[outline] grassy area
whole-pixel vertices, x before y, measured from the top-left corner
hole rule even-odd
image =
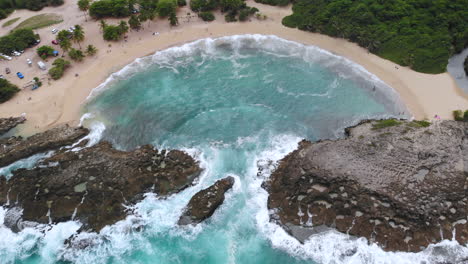
[[[407,124],[411,127],[419,128],[422,127],[429,127],[431,124],[431,122],[424,120],[415,120],[410,123]]]
[[[394,119],[388,119],[386,120],[381,120],[377,121],[372,125],[372,129],[375,130],[384,128],[394,126],[400,125],[402,123]]]
[[[9,20],[2,25],[2,27],[6,27],[11,25],[20,19],[19,17],[17,18],[16,18]]]
[[[35,16],[32,17],[25,20],[18,25],[15,29],[22,29],[26,28],[31,29],[36,29],[45,27],[63,22],[63,20],[62,16],[56,14],[50,13],[46,14],[43,14]]]

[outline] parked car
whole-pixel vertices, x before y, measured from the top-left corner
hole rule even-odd
[[[52,28],[52,32],[51,30],[52,34],[56,34],[58,31],[58,29],[54,28],[53,30]]]
[[[24,76],[21,72],[17,72],[17,74],[18,78],[23,79],[24,77]]]
[[[0,75],[0,79],[4,79],[6,78],[2,75]]]
[[[58,41],[56,40],[52,40],[52,44],[57,45],[58,45]]]
[[[38,45],[41,41],[40,39],[37,39],[34,45]]]
[[[21,53],[17,51],[13,51],[12,54],[12,55],[16,56],[20,56],[21,54]]]
[[[10,72],[11,72],[9,68],[8,67],[6,68],[5,69],[6,74],[10,74]]]
[[[32,60],[31,59],[27,59],[27,64],[30,66],[32,66]]]
[[[11,57],[0,53],[0,59],[12,60],[12,58]]]

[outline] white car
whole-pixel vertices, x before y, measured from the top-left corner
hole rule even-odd
[[[71,33],[73,33],[75,29],[75,27],[71,26],[73,27],[71,27],[67,30]]]
[[[17,51],[13,51],[12,55],[16,56],[20,56],[21,54],[21,53]]]
[[[12,57],[2,54],[0,54],[0,58],[3,58],[7,60],[12,60]]]
[[[27,59],[27,63],[30,67],[32,64],[32,60],[31,59]]]
[[[4,79],[6,78],[2,75],[0,75],[0,79]]]
[[[51,30],[52,34],[56,34],[58,31],[58,29],[54,28],[53,30],[52,28],[52,32]]]

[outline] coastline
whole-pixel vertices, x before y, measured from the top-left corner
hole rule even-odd
[[[199,20],[189,22],[181,21],[179,26],[171,28],[167,20],[161,19],[145,24],[145,29],[138,32],[129,32],[127,41],[113,42],[104,42],[99,31],[97,21],[83,22],[86,34],[85,44],[94,44],[99,50],[98,54],[81,62],[74,62],[63,78],[49,83],[45,81],[43,87],[35,91],[23,90],[9,101],[0,105],[0,117],[18,116],[25,112],[28,121],[22,128],[21,134],[27,135],[42,131],[59,124],[66,123],[77,125],[81,116],[81,107],[90,93],[110,76],[138,58],[146,56],[167,48],[203,38],[215,38],[225,36],[248,34],[274,35],[284,39],[307,45],[313,45],[337,55],[345,57],[360,65],[396,90],[415,119],[433,119],[436,114],[443,119],[452,119],[452,111],[458,109],[468,109],[468,95],[463,92],[448,73],[434,75],[419,73],[372,54],[357,45],[342,39],[338,39],[318,34],[284,27],[280,20],[291,12],[290,7],[285,8],[262,5],[248,0],[248,5],[258,7],[261,13],[267,15],[269,19],[262,21],[252,18],[250,22],[226,23],[220,13],[215,21],[209,23]],[[185,6],[177,13],[180,15],[191,11]],[[153,32],[161,32],[156,36],[152,35]]]

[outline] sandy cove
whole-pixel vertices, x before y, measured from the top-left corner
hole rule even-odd
[[[20,81],[12,73],[6,77],[21,87],[35,76],[44,76],[43,86],[34,92],[26,88],[9,101],[0,105],[0,117],[16,116],[25,113],[28,120],[22,130],[25,135],[44,130],[61,123],[77,124],[81,114],[81,107],[92,90],[107,79],[109,75],[119,70],[136,59],[170,47],[203,38],[245,34],[255,34],[274,35],[289,40],[309,45],[314,45],[338,55],[345,57],[361,65],[396,90],[416,119],[433,119],[436,114],[445,119],[451,119],[453,109],[468,109],[468,96],[461,91],[448,73],[434,75],[418,73],[372,54],[357,45],[344,40],[281,26],[281,19],[292,12],[290,7],[284,8],[261,5],[249,0],[248,5],[257,7],[261,13],[267,15],[268,19],[261,21],[253,18],[248,22],[225,23],[222,15],[218,12],[215,22],[206,23],[195,17],[190,18],[184,17],[188,13],[194,14],[186,7],[179,9],[178,13],[180,26],[170,28],[167,20],[158,19],[152,22],[144,22],[144,30],[129,32],[127,41],[107,42],[102,39],[102,34],[99,29],[99,22],[88,19],[86,23],[83,13],[78,10],[75,3],[67,3],[59,9],[46,8],[38,13],[22,10],[14,13],[9,19],[20,16],[24,18],[41,13],[59,12],[64,16],[65,21],[60,24],[37,30],[42,40],[41,45],[49,44],[55,36],[50,33],[51,28],[65,29],[77,23],[84,27],[86,40],[81,45],[94,44],[99,50],[97,56],[85,58],[81,63],[74,62],[63,78],[57,81],[47,80],[44,72],[35,67],[28,67],[24,61],[31,57],[36,63],[39,59],[35,53],[35,48],[29,49],[24,55],[9,62],[0,62],[1,70],[12,65],[16,68],[11,72],[22,71],[29,79]],[[112,19],[107,23],[115,23],[119,20]],[[161,32],[156,37],[152,32]]]

